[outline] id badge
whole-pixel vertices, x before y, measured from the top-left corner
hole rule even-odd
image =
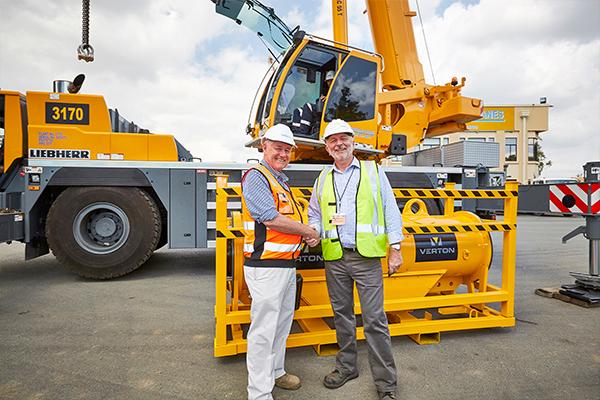
[[[278,193],[278,212],[281,214],[286,215],[293,214],[294,212],[292,205],[289,201],[287,196],[283,193]]]
[[[344,225],[346,222],[346,215],[343,213],[334,213],[332,216],[331,223],[336,226]]]

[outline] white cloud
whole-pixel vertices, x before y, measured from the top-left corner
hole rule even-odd
[[[535,104],[544,95],[553,106],[550,112],[549,131],[543,134],[543,149],[554,165],[544,173],[553,176],[573,176],[582,172],[581,166],[588,161],[600,159],[600,93],[593,89],[600,86],[600,2],[586,0],[552,1],[505,1],[483,0],[478,4],[470,5],[455,3],[448,7],[441,16],[435,14],[436,4],[420,1],[424,26],[438,85],[448,82],[451,76],[466,76],[468,80],[463,94],[481,98],[488,104]],[[414,24],[417,43],[428,82],[432,82],[430,69],[426,58],[420,25],[415,18]]]
[[[96,61],[89,64],[76,61],[75,51],[81,40],[81,5],[78,1],[54,0],[44,2],[43,9],[35,0],[0,0],[3,18],[0,28],[0,88],[19,90],[49,90],[53,79],[69,79],[82,72],[88,76],[83,91],[104,95],[109,106],[118,108],[125,117],[156,132],[172,133],[197,156],[207,160],[242,160],[254,152],[243,148],[248,113],[257,87],[267,67],[267,52],[252,33],[214,12],[214,4],[207,0],[118,1],[114,0],[91,1],[91,42],[96,51]],[[435,14],[441,0],[419,2],[438,84],[443,84],[453,76],[467,76],[465,95],[483,98],[486,103],[536,103],[540,96],[546,96],[553,107],[550,112],[550,131],[544,134],[544,150],[554,164],[549,173],[553,175],[573,175],[581,172],[581,164],[600,157],[600,92],[600,2],[593,0],[547,0],[508,1],[486,0],[468,6],[458,1],[446,8],[441,15]],[[281,0],[264,0],[267,4],[284,11],[284,22],[321,36],[332,38],[330,0],[315,0],[291,5]],[[350,44],[372,49],[370,30],[364,2],[348,1]],[[432,83],[418,18],[414,18],[413,23],[421,60],[428,82]]]
[[[0,28],[2,67],[0,71],[0,87],[17,90],[50,90],[53,79],[70,79],[82,71],[87,77],[83,92],[102,94],[110,108],[117,107],[123,116],[154,132],[172,134],[196,156],[209,161],[243,160],[256,151],[242,151],[249,108],[256,89],[267,66],[265,52],[258,53],[228,41],[217,51],[199,54],[199,49],[211,41],[239,29],[242,35],[252,35],[216,13],[211,2],[166,1],[146,2],[92,1],[90,42],[95,49],[96,61],[88,64],[76,60],[75,50],[81,41],[81,7],[77,2],[53,1],[41,12],[38,2],[13,2],[1,0],[1,7],[6,18]]]

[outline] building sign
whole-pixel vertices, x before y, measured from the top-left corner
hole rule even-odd
[[[482,118],[471,122],[467,124],[468,131],[496,131],[500,130],[511,131],[515,130],[514,115],[514,107],[484,107]]]

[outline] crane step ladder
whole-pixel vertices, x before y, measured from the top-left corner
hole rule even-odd
[[[439,343],[440,332],[515,326],[514,307],[518,186],[516,182],[507,182],[505,188],[498,190],[456,190],[451,182],[442,189],[393,189],[397,198],[409,199],[403,210],[403,227],[405,238],[402,243],[403,267],[392,276],[387,276],[387,259],[382,259],[382,271],[384,282],[384,308],[388,318],[390,334],[394,336],[406,335],[419,344]],[[216,286],[214,356],[218,357],[246,353],[245,333],[250,322],[251,299],[244,281],[243,266],[243,227],[240,212],[228,210],[227,202],[240,201],[241,186],[228,186],[226,175],[217,176],[216,213]],[[337,352],[335,330],[332,320],[333,314],[328,295],[321,254],[306,250],[297,269],[299,280],[296,309],[294,319],[296,323],[287,341],[287,347],[313,346],[319,356]],[[504,199],[504,217],[502,221],[481,220],[474,214],[464,211],[455,211],[454,201],[463,198],[487,198]],[[487,278],[492,259],[491,233],[503,233],[501,285],[491,284]],[[429,215],[424,199],[440,199],[444,204],[444,215]],[[305,204],[311,193],[312,188],[291,188],[295,197]],[[360,317],[361,309],[355,289],[355,313]],[[357,339],[364,339],[363,327],[357,326]]]

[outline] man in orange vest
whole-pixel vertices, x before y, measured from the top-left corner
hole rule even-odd
[[[316,230],[304,224],[301,212],[287,184],[288,178],[282,171],[289,163],[292,149],[295,145],[292,132],[286,125],[278,124],[268,129],[262,139],[263,160],[247,172],[242,179],[242,217],[245,231],[244,252],[244,277],[252,298],[251,311],[251,323],[247,338],[248,400],[272,400],[272,391],[274,386],[290,390],[298,389],[301,384],[297,376],[287,373],[284,368],[286,341],[292,325],[295,304],[296,276],[294,260],[300,253],[303,238],[311,242],[318,241],[319,235]]]

